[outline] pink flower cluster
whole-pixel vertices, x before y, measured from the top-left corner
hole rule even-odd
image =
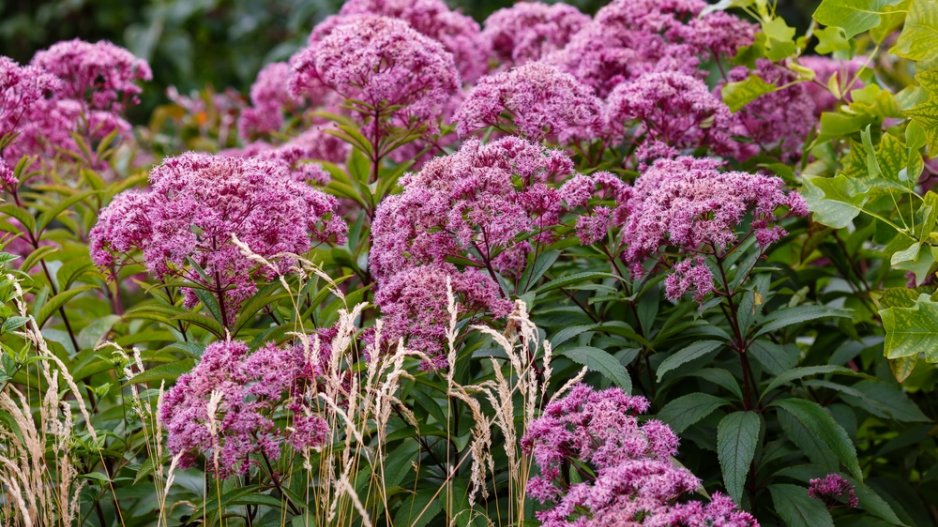
[[[776,151],[783,161],[794,162],[800,160],[804,140],[815,126],[815,104],[804,83],[795,83],[790,86],[762,96],[742,108],[736,115],[742,126],[743,134],[752,141],[748,152],[740,152],[742,160],[760,153]],[[756,74],[766,83],[782,87],[798,79],[795,73],[766,59],[759,59],[756,72],[751,72],[745,67],[734,68],[729,74],[730,81],[735,82],[744,80],[751,74]]]
[[[550,55],[545,59],[561,67],[595,89],[599,97],[606,97],[618,84],[635,79],[645,73],[671,71],[693,76],[703,75],[698,69],[701,56],[710,53],[725,54],[735,51],[739,46],[751,43],[754,35],[754,26],[735,17],[719,12],[698,16],[707,4],[702,0],[615,0],[598,11],[593,21],[573,36],[564,48]]]
[[[589,175],[577,174],[564,183],[559,190],[560,196],[569,209],[586,209],[578,218],[575,230],[583,245],[589,245],[599,242],[608,232],[610,228],[624,225],[627,219],[629,201],[632,194],[632,188],[616,176],[608,172],[599,172]],[[600,203],[608,201],[614,204],[611,208],[605,205],[592,205],[593,198],[597,198]]]
[[[311,241],[344,243],[346,223],[333,215],[335,199],[312,188],[301,180],[307,177],[306,172],[294,172],[288,163],[280,159],[241,158],[189,153],[166,161],[150,172],[151,189],[142,192],[130,191],[120,194],[101,214],[98,223],[90,233],[92,258],[102,268],[111,268],[120,256],[135,250],[141,250],[148,270],[161,278],[182,277],[224,298],[220,306],[228,323],[232,321],[240,304],[257,290],[252,278],[262,276],[270,279],[271,269],[260,268],[243,256],[231,240],[234,234],[256,253],[269,258],[283,252],[302,254],[310,248]],[[198,302],[192,290],[187,290],[186,305],[191,308]]]
[[[8,57],[0,56],[0,146],[0,180],[6,188],[15,188],[18,183],[13,174],[13,169],[20,157],[30,150],[25,147],[26,139],[13,137],[28,130],[32,123],[40,118],[45,96],[60,87],[57,79],[52,75],[35,66],[21,66]]]
[[[574,7],[563,3],[547,4],[534,1],[523,1],[495,12],[485,20],[483,34],[491,43],[495,57],[499,60],[504,68],[539,60],[567,45],[573,35],[578,32],[589,23],[591,19]]]
[[[551,503],[554,507],[535,513],[544,527],[590,527],[627,525],[664,526],[686,525],[690,526],[721,525],[729,527],[749,527],[759,525],[751,515],[738,509],[729,498],[716,494],[712,502],[704,507],[700,502],[674,503],[677,499],[700,487],[700,480],[687,470],[671,463],[670,457],[677,453],[678,439],[668,426],[654,419],[639,423],[638,415],[649,409],[645,398],[629,396],[617,387],[596,392],[588,385],[578,384],[564,397],[547,405],[543,416],[532,422],[521,442],[523,451],[533,457],[541,473],[529,480],[527,494],[543,503]],[[570,485],[568,473],[578,464],[589,466],[590,472],[578,468],[579,475],[586,481]]]
[[[277,62],[266,65],[258,74],[257,78],[250,90],[250,98],[252,106],[243,110],[238,121],[239,132],[242,138],[247,140],[275,132],[280,131],[284,122],[284,115],[300,104],[289,91],[290,64]]]
[[[494,127],[507,133],[514,132],[528,140],[537,142],[550,137],[563,144],[573,139],[591,139],[597,135],[600,128],[601,103],[593,94],[591,88],[580,83],[575,77],[543,62],[534,62],[497,74],[484,77],[474,86],[454,117],[459,135],[466,136],[480,128]]]
[[[131,127],[122,117],[123,110],[129,105],[138,103],[137,95],[142,91],[136,81],[150,79],[152,75],[148,65],[124,49],[104,41],[93,44],[76,39],[57,43],[47,50],[37,52],[29,66],[20,66],[6,57],[0,57],[0,136],[14,133],[20,135],[1,152],[4,162],[13,167],[23,155],[41,155],[51,158],[57,155],[56,148],[76,152],[80,151],[71,133],[77,132],[89,142],[101,139],[114,131],[125,132]],[[9,179],[8,185],[16,183]]]
[[[379,16],[356,16],[348,23],[334,28],[325,38],[302,51],[292,61],[291,91],[298,98],[323,85],[333,90],[355,107],[356,113],[363,121],[363,132],[376,144],[388,126],[435,132],[442,107],[459,88],[459,76],[452,57],[440,43],[415,31],[405,21]]]
[[[545,148],[516,137],[507,137],[486,145],[475,139],[468,140],[457,153],[429,161],[420,172],[402,177],[403,193],[386,198],[377,210],[372,229],[373,244],[370,259],[370,268],[379,285],[378,304],[382,311],[403,314],[424,311],[441,315],[436,324],[445,327],[448,319],[443,312],[419,302],[394,305],[399,293],[385,293],[383,288],[400,289],[391,285],[399,273],[412,270],[409,280],[436,284],[434,291],[441,291],[441,271],[450,275],[459,293],[471,299],[468,309],[473,310],[484,302],[487,315],[504,316],[511,308],[507,299],[497,297],[501,289],[498,275],[520,277],[534,243],[550,243],[554,238],[553,227],[559,223],[562,205],[558,191],[547,184],[572,174],[572,163],[563,153]],[[440,263],[448,260],[465,264],[470,268],[457,276],[454,267],[441,268]],[[421,324],[410,328],[438,335],[438,330]],[[388,326],[403,327],[410,323],[395,317]],[[445,305],[445,296],[428,297],[439,305]]]
[[[725,104],[712,94],[704,82],[694,77],[678,72],[646,73],[636,79],[618,85],[609,95],[604,117],[608,137],[621,140],[631,137],[642,139],[638,154],[639,159],[653,159],[655,151],[653,145],[662,144],[673,151],[673,155],[698,148],[705,147],[716,154],[733,156],[739,147],[730,136],[741,132],[741,128]]]
[[[451,10],[443,0],[348,0],[341,9],[338,16],[369,15],[378,15],[402,20],[419,33],[439,42],[452,55],[461,77],[466,82],[475,82],[488,68],[487,62],[490,54],[489,40],[481,35],[479,24],[469,17]]]
[[[822,500],[829,509],[846,506],[850,508],[857,508],[860,504],[854,490],[854,485],[839,475],[831,473],[823,478],[810,479],[809,483],[809,487],[808,491],[811,498]]]
[[[180,468],[188,468],[194,465],[200,454],[205,454],[207,469],[213,470],[213,457],[218,456],[218,475],[223,478],[249,472],[253,456],[262,456],[272,462],[280,457],[282,444],[292,445],[297,451],[322,445],[330,434],[328,423],[309,406],[315,402],[304,399],[307,385],[315,382],[321,368],[305,356],[302,346],[280,348],[270,342],[251,354],[246,344],[236,341],[219,341],[208,346],[198,365],[190,372],[183,375],[167,393],[160,409],[160,416],[168,431],[168,445],[173,454],[181,454]],[[285,429],[274,424],[274,412],[283,409],[293,414],[293,427]],[[212,393],[221,395],[214,414],[210,415]]]
[[[786,194],[783,181],[778,178],[739,172],[719,172],[721,161],[710,159],[679,158],[658,160],[636,180],[628,206],[628,219],[623,230],[623,242],[628,245],[623,257],[635,274],[644,274],[643,263],[650,258],[664,258],[660,251],[668,247],[676,249],[682,254],[714,255],[719,257],[740,240],[736,230],[748,214],[751,218],[749,226],[760,246],[765,247],[785,235],[785,231],[777,225],[776,208],[787,207],[790,215],[807,216],[808,210],[803,198],[795,192]],[[695,297],[699,302],[713,287],[708,277],[710,273],[700,257],[691,262],[679,264],[667,280],[667,297],[676,299],[689,289],[695,290]]]

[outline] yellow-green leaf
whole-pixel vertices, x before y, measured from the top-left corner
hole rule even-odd
[[[892,51],[899,56],[918,61],[930,61],[938,57],[938,0],[912,0],[908,12],[903,30],[895,46]]]

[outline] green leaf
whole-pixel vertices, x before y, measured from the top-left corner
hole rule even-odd
[[[751,411],[730,413],[720,421],[717,430],[717,444],[718,456],[723,474],[723,478],[727,491],[736,503],[742,503],[742,498],[745,480],[755,453],[760,434],[761,422],[759,415]]]
[[[438,514],[442,511],[441,497],[443,497],[443,491],[437,494],[436,489],[421,489],[409,500],[405,501],[398,510],[396,514],[392,525],[396,525],[412,527],[424,527]]]
[[[119,315],[107,315],[93,321],[80,331],[77,337],[78,344],[81,349],[87,349],[95,347],[111,329],[121,318]]]
[[[44,326],[45,322],[53,315],[55,311],[64,305],[70,300],[76,296],[88,290],[96,289],[95,285],[84,285],[58,294],[50,298],[43,306],[40,310],[35,320],[40,328]]]
[[[610,273],[600,272],[583,272],[559,277],[552,280],[535,290],[535,292],[539,295],[545,292],[575,284],[601,279],[618,279],[619,277]]]
[[[879,311],[886,334],[884,344],[884,353],[887,358],[892,359],[917,355],[924,352],[927,361],[933,363],[938,361],[938,302],[931,301],[927,294],[922,294],[912,308],[894,307]]]
[[[748,353],[754,358],[773,375],[779,375],[793,368],[797,365],[800,352],[796,345],[792,344],[783,346],[767,340],[761,339],[752,343],[747,353]]]
[[[632,387],[632,383],[627,370],[620,361],[606,351],[598,348],[587,346],[583,346],[564,351],[563,355],[573,361],[588,367],[590,371],[598,372],[613,382],[627,393],[631,393]]]
[[[192,359],[183,359],[183,360],[167,363],[147,370],[134,377],[128,384],[137,384],[161,381],[166,380],[171,381],[192,370],[196,362]]]
[[[847,433],[826,410],[816,403],[805,399],[790,398],[774,401],[771,405],[781,409],[793,417],[822,442],[827,445],[844,466],[848,469],[853,476],[859,480],[863,479],[854,445]]]
[[[809,209],[814,214],[814,221],[839,230],[849,225],[863,210],[863,206],[867,200],[867,195],[858,195],[848,179],[843,174],[830,178],[815,176],[804,176],[802,195],[806,201]]]
[[[834,374],[834,373],[853,376],[857,376],[859,374],[846,367],[834,365],[823,365],[819,366],[813,366],[796,368],[775,377],[762,393],[762,398],[766,397],[771,391],[791,381],[804,378],[810,376],[828,374]]]
[[[0,333],[7,333],[15,330],[25,325],[29,321],[29,317],[15,316],[11,316],[3,321],[2,327],[0,327]]]
[[[756,332],[755,336],[763,335],[779,329],[809,321],[824,318],[832,317],[851,318],[852,316],[850,312],[825,306],[806,305],[792,308],[778,310],[771,313],[762,320],[762,327]]]
[[[823,502],[810,497],[806,488],[788,484],[776,484],[768,486],[776,511],[788,527],[835,527],[829,511]]]
[[[727,400],[713,395],[702,393],[693,393],[678,398],[671,401],[663,407],[656,417],[672,427],[675,433],[680,434],[690,426],[698,422],[720,407],[731,404]]]
[[[852,38],[858,34],[876,27],[881,23],[883,14],[888,12],[888,7],[898,4],[901,0],[823,0],[813,15],[814,19],[821,24],[843,28],[847,38]]]
[[[934,0],[912,0],[905,21],[903,30],[895,46],[891,51],[897,55],[916,61],[930,61],[938,57],[938,3]]]
[[[778,89],[774,84],[766,83],[762,78],[754,74],[750,74],[745,80],[726,84],[721,91],[723,102],[735,113],[751,102],[766,94],[772,93]]]
[[[816,48],[817,52],[823,54],[829,54],[838,51],[850,51],[850,42],[846,37],[846,35],[842,28],[831,26],[815,31],[814,35],[818,38],[819,42]]]
[[[927,100],[907,111],[906,115],[921,127],[925,135],[930,158],[938,155],[938,71],[929,71],[917,74],[916,79],[922,87],[928,94]]]
[[[657,381],[660,382],[664,375],[683,364],[707,355],[720,347],[723,342],[711,340],[706,340],[693,343],[668,357],[660,364],[657,370]]]
[[[780,17],[772,17],[771,19],[762,22],[761,27],[763,32],[766,36],[766,57],[774,62],[779,61],[794,54],[796,50],[796,45],[793,39],[795,35],[795,29],[787,25],[784,19]]]

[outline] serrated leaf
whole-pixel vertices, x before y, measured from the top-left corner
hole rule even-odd
[[[588,367],[590,371],[598,372],[613,382],[627,393],[631,393],[632,387],[632,383],[627,370],[620,361],[606,351],[598,348],[587,346],[583,346],[564,351],[563,355],[573,361]]]
[[[658,382],[660,382],[664,375],[685,363],[707,355],[720,347],[723,342],[711,340],[706,340],[694,343],[684,348],[665,359],[659,366],[656,373]]]
[[[821,24],[843,28],[847,38],[852,38],[858,34],[876,27],[881,24],[883,14],[888,12],[888,7],[898,4],[901,0],[823,0],[818,7],[813,15],[814,19]]]
[[[117,315],[107,315],[93,321],[80,331],[77,337],[78,344],[81,349],[87,349],[95,347],[118,321],[122,318]]]
[[[718,456],[723,474],[723,478],[727,491],[736,503],[741,503],[746,478],[749,472],[751,463],[754,457],[760,434],[761,422],[759,415],[751,411],[730,413],[720,421],[717,430],[717,446]]]
[[[724,103],[735,113],[751,102],[766,94],[772,93],[778,89],[774,84],[766,83],[762,78],[754,74],[752,74],[743,81],[732,82],[724,85],[721,91],[721,95]]]
[[[927,295],[922,294],[912,308],[893,307],[879,311],[886,334],[884,344],[884,354],[889,359],[896,359],[904,357],[916,356],[920,353],[925,353],[926,360],[933,363],[938,362],[938,308],[938,302],[931,301]]]
[[[693,393],[678,398],[671,401],[663,407],[656,417],[670,426],[679,435],[690,426],[698,422],[720,407],[731,404],[727,400],[713,395],[702,393]]]
[[[831,515],[823,501],[814,499],[810,497],[806,488],[788,484],[776,484],[768,486],[776,511],[788,527],[835,527]]]
[[[799,422],[812,434],[825,444],[858,481],[863,479],[862,472],[860,468],[855,447],[849,436],[840,424],[825,410],[815,402],[803,399],[790,398],[774,401],[771,405],[785,411]]]
[[[912,0],[905,21],[903,30],[892,52],[902,57],[917,61],[930,61],[938,57],[938,3],[934,0]]]

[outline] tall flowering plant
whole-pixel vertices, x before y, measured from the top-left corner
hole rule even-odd
[[[261,67],[254,85],[191,96],[171,89],[146,128],[133,126],[124,112],[138,101],[151,74],[148,64],[112,42],[63,41],[39,53],[27,64],[0,57],[0,307],[0,521],[5,524],[188,525],[605,526],[932,525],[935,520],[934,367],[938,208],[933,187],[935,55],[927,36],[938,14],[934,0],[887,0],[862,6],[822,0],[805,35],[788,25],[770,0],[614,0],[590,13],[562,3],[520,2],[480,22],[439,0],[351,0],[312,28],[293,57]]]

